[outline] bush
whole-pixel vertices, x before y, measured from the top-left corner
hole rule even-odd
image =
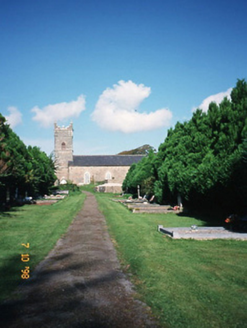
[[[58,185],[60,186],[56,189],[59,190],[69,190],[69,194],[73,193],[77,193],[76,194],[81,192],[79,187],[75,184],[71,182],[67,182],[69,183]]]

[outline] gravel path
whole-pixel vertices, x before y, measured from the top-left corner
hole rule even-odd
[[[134,299],[132,286],[120,269],[115,250],[108,234],[105,219],[98,209],[95,197],[88,193],[83,207],[69,228],[65,236],[59,240],[56,246],[43,262],[39,264],[29,280],[22,285],[14,300],[6,302],[0,306],[0,319],[3,327],[12,328],[18,328],[22,327],[29,328],[54,328],[58,327],[67,328],[83,328],[92,327],[99,328],[108,327],[121,328],[158,327],[151,315],[149,308],[144,304]]]

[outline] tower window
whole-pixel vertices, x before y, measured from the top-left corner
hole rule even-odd
[[[66,145],[64,141],[61,145],[61,149],[64,150],[66,150]]]

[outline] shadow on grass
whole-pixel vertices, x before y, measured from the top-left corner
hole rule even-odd
[[[8,211],[2,211],[1,209],[0,214],[0,219],[3,218],[8,218],[12,217],[11,213]]]
[[[19,254],[16,255],[5,259],[4,263],[0,268],[0,278],[1,276],[0,283],[0,292],[1,298],[8,297],[11,292],[16,288],[21,281],[21,265],[22,265]],[[24,268],[25,264],[23,267]]]
[[[24,211],[23,207],[21,206],[14,206],[16,207],[11,207],[11,208],[7,210],[2,210],[1,208],[0,213],[0,219],[3,218],[7,218],[5,217],[9,218],[13,216],[12,214],[17,212]]]
[[[16,323],[20,326],[32,327],[39,323],[38,327],[58,327],[56,326],[77,328],[82,327],[98,328],[113,327],[121,327],[126,324],[120,309],[117,315],[104,307],[98,306],[102,300],[98,297],[99,289],[104,288],[110,289],[115,297],[116,290],[115,281],[122,277],[118,270],[110,270],[106,273],[85,279],[81,274],[77,275],[80,270],[84,269],[97,267],[101,261],[93,260],[79,263],[56,269],[48,269],[49,265],[45,265],[43,270],[42,268],[29,280],[23,282],[17,297],[8,300],[0,304],[0,319],[3,326],[10,327],[16,327]],[[54,257],[54,260],[66,260],[71,254],[69,253],[60,257]],[[76,272],[75,279],[71,281],[71,273]],[[12,258],[13,268],[16,263],[16,258]],[[127,326],[132,327],[132,325]]]
[[[224,221],[226,217],[221,213],[217,213],[212,211],[213,212],[193,212],[183,213],[183,212],[176,214],[177,216],[182,217],[188,217],[193,218],[199,221],[203,221],[205,224],[205,226],[226,226]]]

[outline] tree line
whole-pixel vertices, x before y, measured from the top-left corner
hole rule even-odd
[[[19,137],[15,134],[7,123],[5,117],[0,114],[0,205],[8,201],[12,202],[16,198],[25,197],[25,195],[33,196],[38,195],[43,195],[49,193],[56,180],[55,169],[55,165],[52,156],[47,156],[45,152],[41,151],[40,148],[30,146],[26,147]]]
[[[191,209],[205,209],[214,207],[226,211],[234,211],[239,213],[246,211],[247,187],[247,85],[245,80],[238,80],[236,86],[232,90],[230,99],[226,98],[218,105],[213,102],[209,105],[207,113],[197,108],[190,120],[182,123],[178,122],[175,127],[168,130],[167,136],[156,153],[152,151],[137,164],[132,165],[123,183],[123,189],[135,194],[137,185],[141,186],[142,194],[155,194],[156,200],[161,204],[176,204],[178,194],[182,199],[183,205]]]

